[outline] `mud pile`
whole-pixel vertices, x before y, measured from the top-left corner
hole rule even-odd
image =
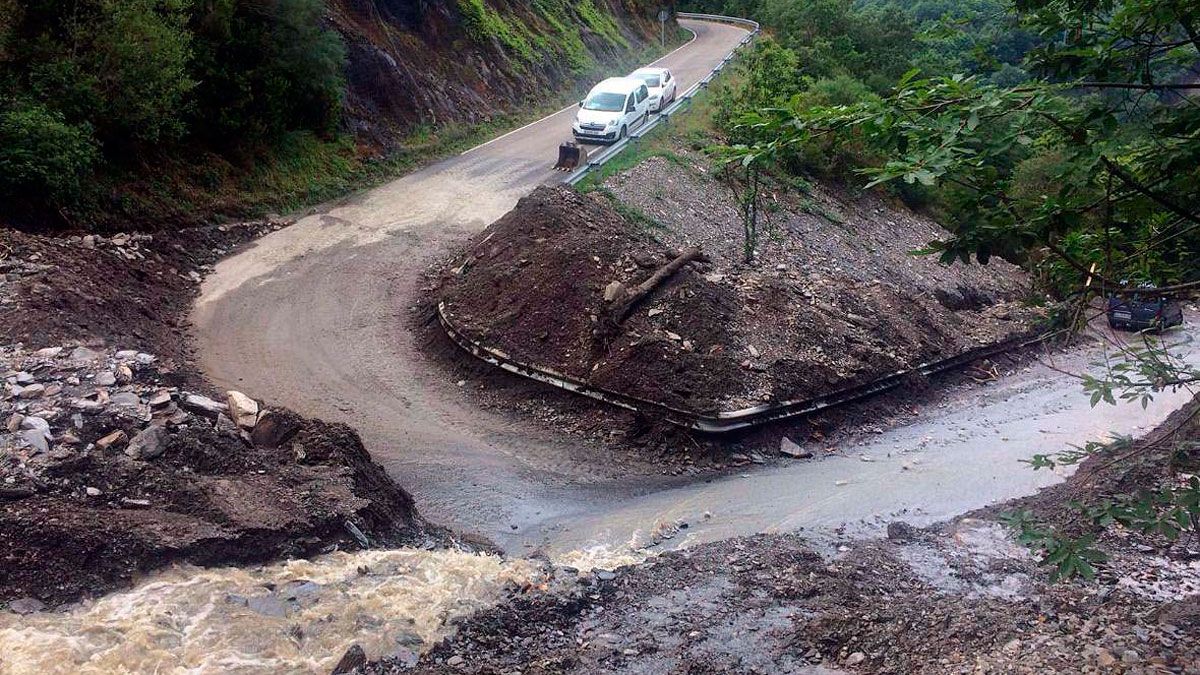
[[[1016,267],[996,260],[986,268],[952,267],[908,253],[929,241],[936,225],[926,221],[898,224],[890,212],[867,209],[837,223],[784,201],[776,205],[755,264],[742,264],[736,201],[715,181],[660,160],[643,163],[620,180],[645,186],[657,203],[669,205],[672,219],[648,213],[632,199],[618,207],[619,189],[582,195],[564,188],[543,188],[521,201],[515,209],[475,238],[460,265],[446,274],[441,295],[449,319],[464,336],[521,362],[558,372],[599,388],[685,410],[710,414],[781,401],[805,399],[1028,334],[1032,312],[1019,303],[1026,283]],[[614,331],[604,331],[613,288],[635,288],[689,246],[699,246],[705,258],[687,264],[653,292]],[[637,176],[647,165],[686,175]]]
[[[0,406],[0,504],[0,601],[26,597],[25,609],[125,584],[151,568],[182,561],[204,564],[260,561],[339,548],[351,549],[419,540],[425,532],[409,495],[389,480],[381,467],[373,463],[356,434],[348,427],[304,419],[288,411],[260,409],[258,402],[234,393],[223,402],[167,385],[149,353],[69,347],[45,348],[32,353],[10,347],[0,351],[7,382]]]
[[[92,234],[52,237],[17,231],[0,226],[0,344],[22,343],[38,347],[93,340],[149,352],[159,357],[158,368],[165,373],[187,373],[187,330],[184,322],[201,279],[227,251],[286,225],[284,221],[255,221],[237,224],[189,228],[155,234],[121,233],[110,236]]]
[[[418,518],[411,497],[373,463],[355,431],[264,406],[251,398],[212,391],[188,360],[185,315],[207,267],[231,248],[283,224],[262,222],[160,233],[52,238],[0,229],[0,604],[22,613],[130,584],[147,570],[176,562],[211,564],[255,562],[333,550],[425,541],[441,534]]]

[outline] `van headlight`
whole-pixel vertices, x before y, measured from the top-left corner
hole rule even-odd
[[[618,125],[619,121],[620,120],[614,119],[610,119],[606,125],[606,128],[614,128]]]

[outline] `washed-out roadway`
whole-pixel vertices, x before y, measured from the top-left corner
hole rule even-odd
[[[1023,469],[1016,460],[1115,432],[1130,433],[1151,427],[1184,402],[1185,393],[1161,396],[1149,407],[1090,408],[1077,383],[1042,365],[993,386],[952,398],[911,425],[884,432],[867,445],[843,449],[842,455],[689,485],[677,479],[637,476],[615,478],[594,468],[605,460],[584,442],[529,428],[510,416],[478,409],[442,369],[423,356],[405,318],[418,297],[420,275],[430,262],[497,219],[537,186],[562,180],[551,168],[560,142],[569,138],[574,109],[567,109],[510,134],[382,186],[326,206],[222,261],[205,281],[192,317],[201,366],[214,382],[320,418],[348,423],[360,431],[370,452],[398,482],[413,493],[423,514],[434,522],[486,536],[517,554],[539,546],[560,551],[646,540],[658,524],[686,520],[690,529],[670,542],[705,540],[745,533],[864,522],[896,514],[910,520],[929,521],[1031,491],[1056,477]],[[682,20],[697,38],[660,61],[676,73],[682,89],[691,86],[723,59],[746,34],[740,27]],[[1087,354],[1076,354],[1076,366],[1087,367]]]

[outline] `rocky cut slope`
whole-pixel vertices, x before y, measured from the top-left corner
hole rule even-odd
[[[507,0],[328,0],[329,19],[347,43],[349,58],[346,114],[357,139],[387,148],[418,127],[452,122],[481,123],[497,113],[517,111],[546,93],[569,87],[576,82],[607,75],[660,36],[656,15],[663,3],[646,0],[535,0],[526,3]]]

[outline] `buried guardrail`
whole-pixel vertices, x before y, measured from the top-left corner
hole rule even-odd
[[[486,362],[513,373],[648,416],[655,416],[677,425],[708,433],[724,433],[811,413],[855,401],[896,388],[914,376],[930,376],[958,368],[978,360],[1042,343],[1063,332],[1059,331],[1044,333],[1031,338],[1016,338],[994,345],[978,348],[944,360],[922,364],[910,369],[899,371],[867,383],[836,389],[816,397],[778,402],[731,411],[706,414],[683,410],[664,404],[604,389],[548,368],[522,362],[501,350],[483,345],[462,333],[454,324],[443,301],[437,307],[438,320],[446,334],[462,349]]]
[[[707,74],[683,93],[678,95],[673,103],[658,114],[636,132],[609,146],[563,180],[563,183],[574,186],[618,155],[628,147],[664,123],[669,122],[670,117],[690,105],[695,95],[710,84],[715,77],[732,61],[738,50],[750,43],[761,31],[760,24],[752,20],[716,15],[689,13],[677,13],[678,18],[691,19],[737,25],[749,28],[749,33]]]

